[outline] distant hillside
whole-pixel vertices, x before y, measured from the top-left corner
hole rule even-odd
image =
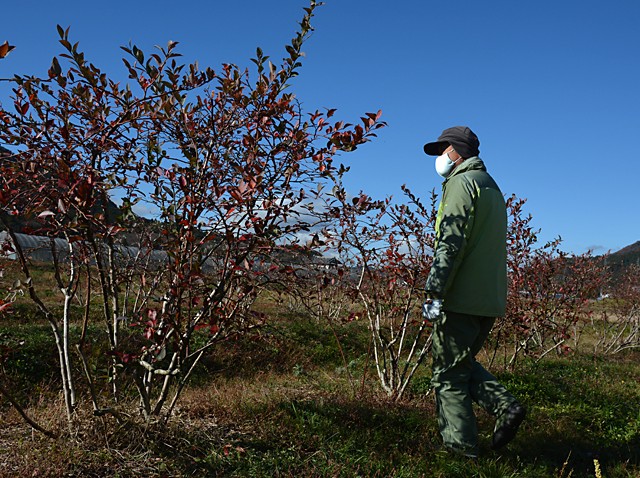
[[[640,241],[636,242],[608,255],[605,260],[608,267],[612,275],[613,282],[616,283],[620,280],[624,280],[625,272],[629,266],[637,264],[640,265]]]
[[[636,263],[640,264],[640,241],[639,241],[627,246],[614,253],[610,254],[609,259],[610,263],[614,264],[625,265]]]
[[[640,241],[635,242],[635,243],[625,247],[614,253],[613,255],[623,256],[631,254],[631,255],[635,255],[640,254]]]

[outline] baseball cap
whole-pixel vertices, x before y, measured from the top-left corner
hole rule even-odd
[[[457,153],[465,159],[479,155],[479,145],[480,143],[478,138],[469,127],[463,126],[454,126],[443,131],[436,141],[428,143],[424,145],[424,152],[428,155],[437,156],[441,155],[446,148],[451,144]]]

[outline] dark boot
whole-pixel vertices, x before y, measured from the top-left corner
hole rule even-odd
[[[514,439],[519,427],[526,415],[526,409],[517,402],[513,402],[498,418],[494,431],[491,449],[496,450],[501,448]]]

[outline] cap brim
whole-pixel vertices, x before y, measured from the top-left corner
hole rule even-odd
[[[427,155],[436,156],[440,156],[449,145],[450,143],[446,141],[438,141],[434,142],[428,143],[424,145],[424,151]]]

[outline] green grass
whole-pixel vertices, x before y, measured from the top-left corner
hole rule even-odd
[[[594,477],[594,458],[598,461],[606,478],[640,476],[640,416],[638,406],[640,370],[637,353],[607,360],[583,356],[545,359],[539,363],[522,359],[516,372],[493,371],[530,410],[515,441],[500,453],[489,450],[493,421],[486,413],[478,411],[482,456],[476,464],[441,451],[432,396],[428,395],[428,366],[424,366],[403,403],[389,402],[380,390],[372,364],[366,360],[370,340],[364,323],[351,323],[334,329],[305,317],[282,312],[278,319],[251,337],[225,342],[211,350],[167,427],[119,427],[110,419],[92,420],[83,412],[91,425],[80,429],[80,440],[53,440],[33,434],[8,405],[1,407],[0,422],[2,426],[0,476],[96,476],[159,477],[163,476],[296,477],[552,477],[567,478]],[[9,380],[34,417],[50,426],[61,426],[55,347],[47,324],[22,317],[17,322],[4,317],[0,323],[0,344],[5,351],[3,383]],[[340,355],[334,330],[345,353],[346,365]],[[89,330],[94,340],[101,332],[99,326]]]
[[[640,368],[634,360],[604,360],[581,356],[570,358],[544,361],[537,364],[528,361],[514,374],[502,374],[503,382],[528,405],[531,411],[530,417],[524,426],[522,434],[528,436],[527,442],[519,440],[515,449],[521,458],[531,461],[541,455],[553,464],[568,457],[579,476],[588,476],[593,466],[593,460],[597,458],[605,471],[605,476],[636,476],[640,474],[639,462],[640,412],[637,405],[640,394]]]

